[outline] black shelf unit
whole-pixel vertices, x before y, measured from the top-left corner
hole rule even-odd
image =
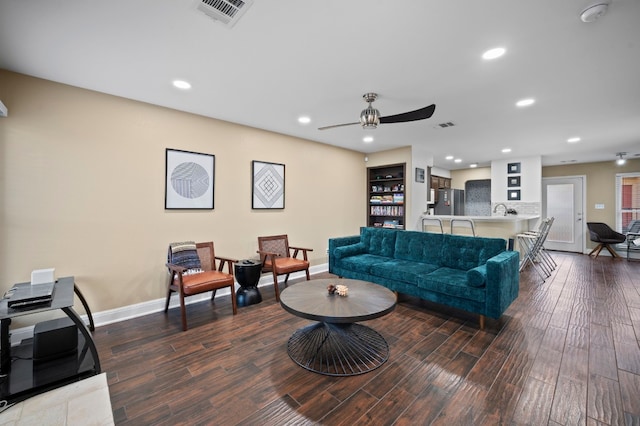
[[[101,373],[99,355],[90,331],[93,327],[92,315],[88,312],[91,322],[89,329],[73,308],[74,294],[78,294],[85,307],[86,302],[75,286],[74,277],[64,277],[57,280],[54,289],[53,298],[50,304],[22,310],[8,308],[6,298],[0,300],[0,372],[0,398],[13,403],[52,389]],[[33,338],[23,339],[19,345],[10,346],[10,329],[11,320],[16,317],[35,314],[59,309],[76,324],[78,335],[77,350],[65,356],[48,361],[34,362],[33,357]],[[30,285],[30,283],[22,283],[15,286]]]
[[[367,167],[367,226],[372,227],[383,227],[399,229],[405,229],[406,208],[405,205],[406,167],[405,163],[394,164],[372,167]]]

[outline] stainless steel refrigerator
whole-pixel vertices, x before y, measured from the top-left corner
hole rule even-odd
[[[437,204],[435,206],[435,215],[465,215],[464,202],[464,190],[456,189],[439,189],[438,200]]]

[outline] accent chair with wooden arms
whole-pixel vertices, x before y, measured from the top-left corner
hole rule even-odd
[[[626,241],[626,235],[617,232],[604,223],[596,222],[588,222],[587,225],[590,235],[590,240],[599,244],[589,253],[590,256],[595,253],[596,259],[603,248],[606,248],[614,258],[619,258],[618,253],[609,245],[622,243]]]
[[[216,290],[228,287],[230,288],[233,314],[237,313],[235,290],[235,283],[232,264],[238,260],[215,256],[213,242],[196,243],[191,241],[170,244],[168,251],[168,267],[170,276],[165,307],[165,314],[168,310],[171,294],[175,292],[179,294],[182,324],[183,331],[187,331],[185,297],[206,292],[212,291],[211,301],[215,298]],[[224,272],[225,262],[228,266],[228,273]],[[216,269],[216,260],[220,262]]]
[[[263,267],[262,272],[272,272],[273,276],[276,300],[279,301],[279,297],[278,276],[286,274],[284,282],[286,286],[290,273],[301,271],[305,271],[307,280],[310,280],[309,265],[307,252],[314,250],[307,248],[289,246],[288,239],[288,235],[284,235],[266,236],[258,237],[258,251]],[[302,252],[302,260],[296,257]],[[293,249],[293,255],[290,254]]]

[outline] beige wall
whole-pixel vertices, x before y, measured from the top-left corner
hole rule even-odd
[[[452,188],[459,189],[465,189],[465,183],[470,180],[482,180],[491,179],[491,167],[481,167],[483,168],[465,169],[455,170],[451,171],[451,175],[452,183],[451,181]]]
[[[6,290],[15,282],[29,281],[31,269],[55,267],[58,276],[73,275],[95,312],[106,310],[164,297],[166,249],[170,242],[179,240],[214,241],[217,254],[242,259],[256,256],[257,235],[287,233],[292,244],[313,248],[312,265],[325,264],[328,237],[356,234],[365,221],[365,163],[363,154],[330,146],[37,79],[0,70],[0,98],[9,109],[9,117],[0,120],[0,291]],[[169,211],[164,209],[165,148],[215,154],[215,209],[202,211]],[[285,210],[251,210],[251,163],[252,159],[286,164]]]

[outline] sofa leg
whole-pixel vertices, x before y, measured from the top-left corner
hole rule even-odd
[[[479,318],[479,328],[482,330],[484,330],[485,326],[485,317],[484,315],[480,315]]]

